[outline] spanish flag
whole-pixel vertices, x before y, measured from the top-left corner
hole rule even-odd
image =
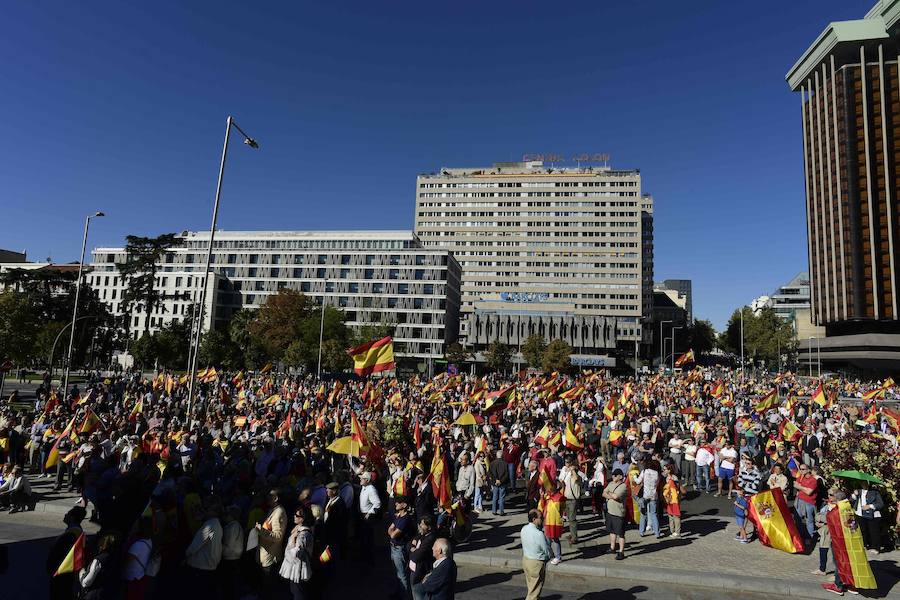
[[[849,501],[841,500],[827,512],[826,521],[832,540],[832,550],[837,570],[841,580],[846,585],[861,589],[876,589],[877,585],[867,558],[863,540],[856,516]]]
[[[539,468],[539,483],[543,492],[550,493],[555,489],[555,481],[548,469],[546,463],[542,463]]]
[[[544,523],[543,527],[544,535],[549,539],[560,539],[564,531],[564,525],[562,516],[564,509],[565,499],[561,493],[555,492],[546,496],[543,509],[544,517]]]
[[[719,398],[723,395],[724,391],[724,384],[720,379],[713,388],[711,392],[711,398]]]
[[[135,403],[131,412],[128,419],[130,421],[136,421],[138,416],[143,412],[143,398],[139,398]]]
[[[790,442],[795,442],[802,438],[802,433],[795,423],[789,419],[784,419],[779,428],[779,433],[783,440]]]
[[[803,542],[792,517],[780,488],[774,488],[752,495],[749,499],[749,517],[754,524],[761,543],[767,546],[789,553],[798,553],[803,552],[804,548]]]
[[[625,519],[626,523],[639,524],[640,510],[637,498],[634,491],[640,484],[635,483],[635,480],[640,473],[636,465],[632,465],[626,476],[626,482],[627,496],[624,502],[625,506]]]
[[[686,364],[695,363],[695,358],[694,353],[692,349],[678,357],[675,362],[675,367],[680,367]]]
[[[776,389],[773,389],[762,398],[759,401],[754,408],[755,412],[763,413],[778,406],[779,402],[778,394]]]
[[[824,408],[828,402],[824,392],[823,386],[820,382],[818,386],[812,397],[812,401]]]
[[[451,507],[451,495],[449,474],[445,458],[439,449],[435,453],[430,470],[428,478],[431,484],[433,494],[436,499],[439,506],[444,509],[449,511]]]
[[[418,414],[415,418],[415,422],[413,430],[413,435],[416,449],[422,448],[422,437]]]
[[[326,546],[325,550],[321,553],[319,557],[319,563],[324,564],[331,560],[332,556],[330,549],[330,546]]]
[[[534,442],[539,445],[546,446],[551,435],[549,425],[545,424],[535,437]]]
[[[406,473],[402,472],[399,476],[395,481],[393,487],[393,492],[394,498],[401,498],[406,496],[408,492],[408,487],[406,477]]]
[[[488,393],[482,412],[483,415],[487,415],[504,409],[515,394],[515,386],[511,385],[499,391]]]
[[[53,575],[54,577],[66,573],[76,573],[84,567],[84,557],[85,533],[82,532]]]
[[[90,434],[99,428],[102,424],[100,419],[91,408],[88,408],[81,426],[79,429],[79,434]]]
[[[327,400],[329,404],[333,403],[337,398],[343,389],[344,385],[340,381],[336,381],[329,395]]]
[[[358,420],[355,412],[351,412],[351,439],[353,442],[358,444],[363,454],[364,454],[369,450],[371,446],[370,442]]]
[[[271,371],[274,365],[270,362],[268,362],[260,371],[261,374],[265,374]]]
[[[564,446],[569,449],[576,450],[584,449],[583,443],[578,438],[572,426],[571,418],[567,421],[563,441]]]
[[[606,403],[603,409],[603,413],[604,417],[608,420],[613,420],[616,412],[616,400],[614,396],[611,396]]]
[[[900,412],[882,406],[881,412],[883,417],[885,418],[890,429],[896,433],[900,433]]]
[[[363,376],[378,372],[394,370],[396,365],[394,359],[392,337],[389,336],[378,340],[366,343],[347,351],[354,361],[354,369],[357,375]]]
[[[559,395],[560,398],[566,400],[576,400],[580,398],[584,391],[584,386],[578,385],[566,391]]]

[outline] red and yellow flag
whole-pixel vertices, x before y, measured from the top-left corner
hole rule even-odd
[[[67,573],[76,573],[84,567],[84,557],[85,535],[83,531],[76,540],[73,546],[54,573],[53,577]]]
[[[695,362],[695,356],[692,348],[685,353],[678,357],[675,362],[675,367],[680,367],[686,364],[690,364]]]
[[[849,501],[841,500],[827,512],[826,521],[832,540],[832,550],[836,567],[841,580],[846,585],[861,589],[876,589],[877,585],[866,555],[863,538],[859,526],[857,518]]]
[[[515,384],[498,391],[488,393],[482,412],[483,415],[487,415],[504,409],[514,395],[515,391]]]
[[[763,413],[778,406],[779,401],[777,389],[773,389],[762,398],[759,401],[754,407],[755,412]]]
[[[900,433],[900,411],[898,411],[884,407],[882,407],[881,411],[882,415],[886,420],[888,425],[892,431],[896,433]]]
[[[811,400],[817,404],[824,408],[828,403],[823,387],[822,383],[820,382],[816,390],[813,394]]]
[[[572,427],[571,418],[567,421],[563,439],[563,443],[566,448],[574,450],[579,450],[584,448],[583,444],[579,439]]]
[[[346,351],[354,361],[354,370],[357,375],[363,376],[378,372],[394,370],[396,365],[394,359],[392,337],[388,336],[381,339],[366,343]]]
[[[325,550],[320,554],[319,558],[320,564],[324,564],[330,561],[332,556],[330,549],[330,546],[326,546]]]
[[[433,493],[440,507],[449,511],[451,507],[451,495],[449,474],[446,463],[446,459],[441,452],[437,449],[433,459],[428,478],[431,484]]]
[[[755,525],[760,542],[765,545],[789,553],[799,553],[804,551],[804,545],[780,488],[774,488],[750,496],[748,516]]]
[[[635,480],[639,474],[639,470],[634,466],[630,468],[626,476],[626,482],[627,496],[624,502],[625,506],[625,519],[626,523],[638,524],[640,516],[640,509],[637,498],[634,491],[640,484],[635,483]]]
[[[79,429],[79,434],[89,434],[99,429],[102,423],[100,419],[91,408],[88,408],[81,426]]]
[[[48,469],[57,464],[59,460],[59,452],[58,447],[61,440],[71,434],[74,426],[75,417],[72,418],[64,429],[55,441],[49,453],[45,464],[45,468]]]
[[[546,446],[551,435],[549,425],[545,424],[535,437],[534,442],[539,445]]]
[[[544,503],[543,513],[544,515],[544,523],[543,527],[544,535],[549,539],[560,539],[564,531],[564,525],[562,515],[564,510],[565,500],[564,496],[560,492],[556,492],[551,494],[547,494]]]
[[[711,398],[719,398],[723,395],[724,391],[724,384],[720,379],[715,385],[711,391]]]
[[[784,419],[780,425],[779,429],[779,433],[783,440],[790,442],[795,442],[802,438],[802,432],[796,424],[791,419]]]

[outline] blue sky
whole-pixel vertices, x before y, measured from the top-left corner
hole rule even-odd
[[[88,246],[121,245],[125,236],[208,228],[225,118],[230,113],[262,145],[259,152],[233,145],[225,178],[219,226],[224,229],[299,229],[412,228],[416,174],[448,166],[479,166],[532,153],[610,153],[614,168],[641,168],[644,187],[656,200],[656,278],[693,278],[695,315],[722,326],[735,307],[786,282],[807,264],[799,97],[788,90],[783,75],[829,21],[860,18],[873,3],[847,0],[728,2],[415,2],[19,2],[6,6],[0,48],[4,61],[0,107],[4,120],[0,159],[0,248],[27,250],[31,259],[78,260],[84,214],[101,209],[109,215],[94,224]]]

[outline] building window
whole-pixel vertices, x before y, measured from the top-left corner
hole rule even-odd
[[[255,267],[250,267],[252,268],[248,268],[248,277],[257,277],[257,268]]]
[[[398,285],[398,293],[403,294],[408,294],[409,292],[409,284],[403,283],[399,284]]]
[[[359,284],[355,282],[353,282],[349,284],[349,292],[352,293],[358,293],[359,291]]]
[[[434,288],[433,284],[425,284],[424,287],[424,294],[429,295],[435,294],[434,293]]]
[[[341,264],[344,265],[348,265],[350,264],[351,256],[346,254],[341,256]]]
[[[252,254],[249,256],[249,260],[250,264],[257,264],[258,262],[258,255],[254,254]]]

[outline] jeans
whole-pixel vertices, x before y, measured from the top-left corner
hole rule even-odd
[[[405,547],[391,545],[390,550],[390,554],[396,573],[399,583],[403,591],[404,598],[409,596],[410,592],[410,587],[408,567],[409,558]]]
[[[494,485],[492,488],[492,513],[503,513],[505,504],[506,489],[503,485],[499,486]]]
[[[823,548],[819,547],[819,570],[824,572],[827,571],[827,558],[829,550],[828,548]]]
[[[420,581],[420,583],[416,583],[411,585],[412,596],[413,600],[427,600],[423,589],[423,585]]]
[[[657,501],[655,500],[639,499],[641,510],[639,524],[639,532],[641,536],[643,536],[646,528],[648,516],[649,518],[650,525],[656,537],[660,537],[660,528],[657,511]]]
[[[507,463],[509,479],[509,490],[516,490],[516,463]]]
[[[795,501],[795,508],[799,518],[799,520],[805,520],[806,530],[808,534],[808,539],[814,538],[815,530],[815,514],[816,510],[815,505],[798,498]],[[801,524],[803,523],[798,522],[798,529]]]
[[[696,480],[698,492],[699,491],[709,492],[709,466],[704,466],[696,465]]]
[[[555,557],[556,558],[561,560],[561,543],[559,539],[550,539],[550,543],[552,551]]]
[[[474,502],[474,508],[479,511],[483,511],[483,499],[482,488],[477,485],[475,489]]]

